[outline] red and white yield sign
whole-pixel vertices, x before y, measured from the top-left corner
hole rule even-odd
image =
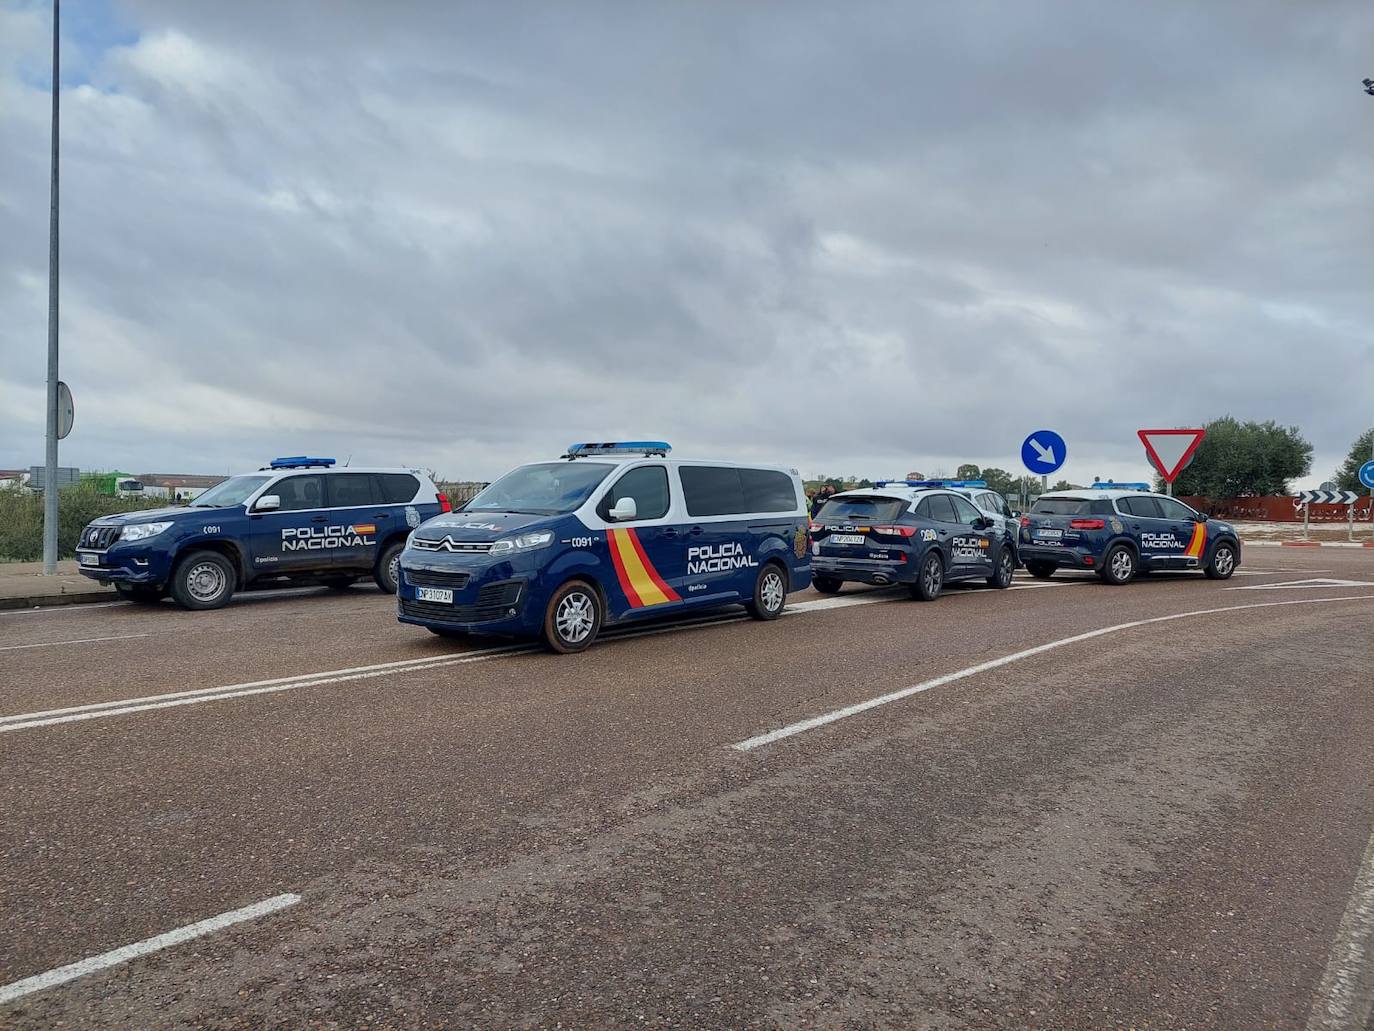
[[[1137,431],[1149,459],[1166,482],[1173,483],[1182,470],[1188,465],[1205,435],[1205,429],[1142,429]]]

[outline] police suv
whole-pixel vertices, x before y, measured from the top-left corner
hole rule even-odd
[[[917,600],[935,600],[950,581],[981,579],[1002,590],[1011,585],[1016,562],[1012,534],[941,480],[878,481],[876,488],[848,491],[834,495],[819,512],[812,527],[813,586],[823,593],[837,593],[846,580],[878,585],[905,584]]]
[[[1014,565],[1019,565],[1019,559],[1016,555],[1016,544],[1019,527],[1019,514],[1013,511],[1004,496],[991,489],[984,480],[941,480],[936,481],[968,499],[986,516],[992,519],[995,526],[1002,530],[1012,542],[1014,561]]]
[[[413,469],[336,467],[333,458],[279,458],[257,472],[233,476],[198,496],[189,506],[127,513],[99,518],[82,530],[76,552],[82,574],[115,587],[122,597],[139,602],[158,602],[166,593],[186,609],[214,609],[226,604],[237,588],[273,586],[307,580],[343,590],[363,575],[371,575],[385,592],[395,592],[398,558],[412,528],[452,507],[427,476]]]
[[[811,575],[804,490],[797,471],[774,466],[668,459],[669,444],[643,441],[572,444],[561,460],[521,465],[488,486],[459,511],[428,521],[415,532],[401,556],[397,618],[445,637],[474,633],[541,637],[552,651],[567,653],[587,649],[604,626],[739,602],[757,619],[772,620],[783,611],[787,593],[807,588]]]
[[[1097,482],[1089,489],[1061,491],[1040,495],[1020,524],[1020,555],[1032,577],[1048,578],[1060,567],[1096,571],[1106,584],[1122,585],[1142,574],[1163,569],[1202,569],[1210,579],[1229,579],[1241,562],[1241,548],[1237,533],[1231,524],[1210,519],[1174,498],[1151,491],[1149,484]]]

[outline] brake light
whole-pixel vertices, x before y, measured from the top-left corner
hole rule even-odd
[[[891,536],[911,537],[915,535],[916,527],[906,526],[877,526],[873,527],[873,533]]]
[[[1023,527],[1029,527],[1031,523],[1030,517],[1023,516],[1020,520],[1020,525]]]
[[[1105,521],[1102,519],[1080,519],[1076,518],[1070,520],[1070,528],[1078,530],[1099,530],[1105,528]]]
[[[442,493],[438,493],[438,499],[442,513],[448,513],[452,512],[452,506],[446,494]]]

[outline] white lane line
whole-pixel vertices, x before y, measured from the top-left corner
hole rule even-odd
[[[100,603],[72,603],[56,606],[37,606],[29,608],[0,611],[0,617],[78,612],[117,606],[126,606],[130,603],[122,601],[113,601]]]
[[[1374,600],[1374,593],[1340,598],[1304,599],[1300,600],[1239,605],[1185,612],[1133,621],[1097,629],[1043,644],[947,674],[780,728],[727,746],[738,751],[749,751],[826,725],[889,703],[897,701],[1040,654],[1081,642],[1139,627],[1182,619],[1234,611],[1307,604],[1339,603],[1360,600]]]
[[[1374,834],[1371,835],[1358,870],[1348,906],[1339,925],[1332,951],[1306,1026],[1309,1031],[1360,1031],[1365,1028],[1374,1010]]]
[[[299,895],[287,893],[179,928],[168,932],[11,983],[0,988],[0,1005],[19,998],[181,943],[222,929],[231,925],[260,917],[283,909],[302,901]]]
[[[118,635],[61,641],[29,644],[5,646],[0,646],[0,651],[16,650],[79,644],[143,638],[151,636],[149,633],[137,634]]]

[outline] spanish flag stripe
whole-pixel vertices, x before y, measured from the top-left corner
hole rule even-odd
[[[621,584],[634,607],[645,607],[662,604],[676,599],[660,588],[649,571],[651,567],[642,556],[642,550],[637,549],[635,535],[632,529],[611,530],[613,552],[618,559],[617,568],[618,575],[622,575]]]
[[[352,527],[354,532],[361,535],[374,533],[376,529],[375,524],[360,524]]]
[[[608,530],[608,537],[612,559],[619,582],[627,597],[632,607],[643,607],[644,603],[634,589],[626,570],[621,554],[620,543],[617,530]]]
[[[627,529],[627,534],[643,567],[656,587],[664,597],[664,601],[681,601],[680,597],[661,577],[646,555],[642,543],[633,529]]]
[[[1195,525],[1189,545],[1186,551],[1186,556],[1200,559],[1204,550],[1206,541],[1206,529],[1205,524],[1199,523]]]

